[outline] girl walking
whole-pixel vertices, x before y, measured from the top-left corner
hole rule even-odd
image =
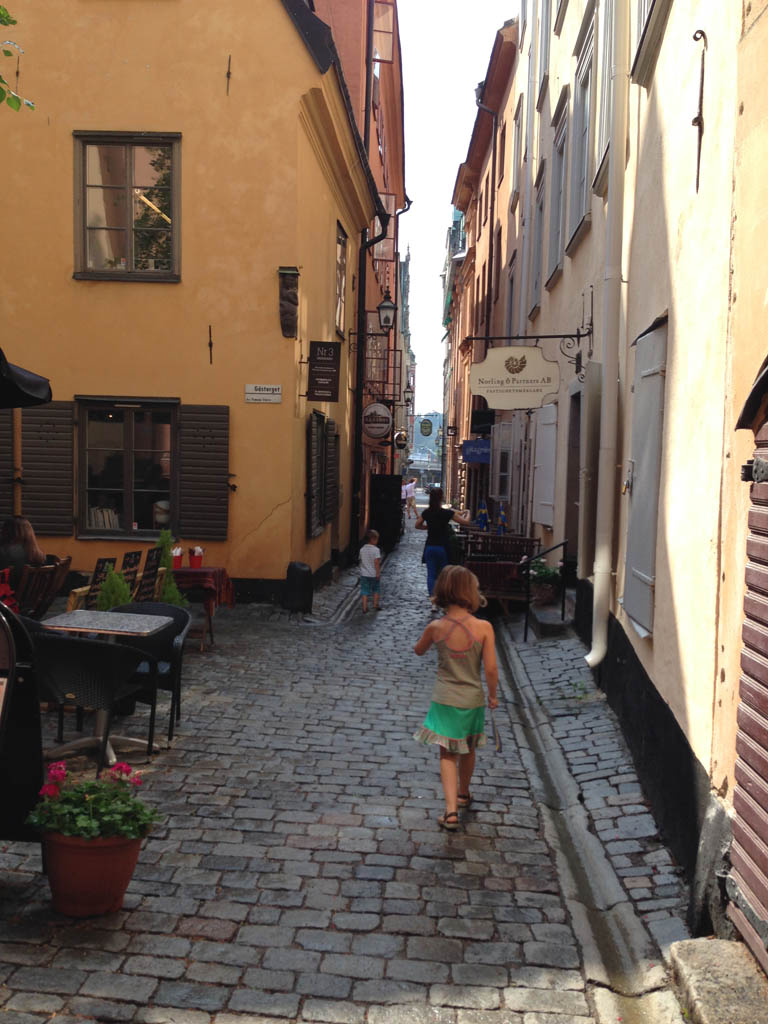
[[[428,713],[421,728],[413,737],[421,743],[439,745],[440,773],[445,799],[445,812],[438,820],[438,826],[449,831],[455,831],[459,828],[458,809],[469,807],[472,800],[470,785],[475,765],[475,749],[485,744],[484,728],[485,702],[480,667],[484,670],[488,693],[487,704],[492,709],[497,707],[498,672],[494,632],[491,624],[475,617],[474,612],[487,601],[480,593],[477,576],[462,566],[451,565],[444,568],[437,579],[433,600],[446,614],[428,625],[413,649],[418,656],[424,654],[435,644],[438,656],[437,676]]]

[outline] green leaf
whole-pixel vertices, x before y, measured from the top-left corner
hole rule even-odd
[[[4,48],[3,53],[3,54],[8,57],[9,57],[13,56],[13,52],[11,50],[5,49]]]
[[[21,107],[21,100],[19,96],[14,93],[10,93],[6,98],[6,102],[8,106],[17,112]]]

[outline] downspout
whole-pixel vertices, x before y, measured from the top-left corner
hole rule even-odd
[[[525,187],[525,208],[522,221],[521,268],[521,284],[518,307],[518,334],[522,336],[527,332],[527,299],[529,272],[529,250],[530,225],[532,206],[533,178],[531,173],[533,140],[533,101],[535,50],[534,39],[535,17],[531,25],[531,37],[529,43],[527,93],[526,102],[526,123],[525,162],[526,166]]]
[[[497,139],[498,116],[496,111],[484,104],[478,95],[475,103],[479,109],[491,115],[493,121],[492,136],[492,150],[489,225],[488,259],[486,283],[485,334],[485,348],[487,353],[488,343],[488,337],[492,334],[491,327],[492,290],[494,259],[494,234],[496,181]],[[481,92],[480,87],[477,92]]]
[[[608,205],[606,227],[606,247],[603,304],[602,384],[594,574],[592,648],[585,658],[591,669],[601,663],[607,653],[607,636],[612,584],[612,539],[614,530],[616,487],[619,374],[619,340],[621,320],[621,304],[624,188],[629,78],[629,49],[628,0],[615,0],[613,15],[614,63],[612,68],[613,96],[609,158]]]

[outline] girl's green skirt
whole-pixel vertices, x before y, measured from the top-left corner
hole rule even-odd
[[[424,744],[436,744],[455,754],[466,754],[485,744],[486,740],[484,734],[485,706],[469,709],[462,709],[437,703],[431,702],[427,715],[421,728],[414,735],[415,739]]]

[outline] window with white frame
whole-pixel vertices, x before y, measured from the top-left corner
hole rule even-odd
[[[566,199],[567,120],[567,98],[565,103],[559,104],[562,108],[554,127],[551,183],[550,228],[548,270],[548,279],[552,278],[556,271],[562,268],[564,246]]]
[[[536,184],[536,192],[531,277],[531,293],[529,309],[529,318],[532,318],[539,309],[541,297],[542,266],[543,258],[543,238],[545,195],[545,162],[542,161]]]
[[[600,171],[606,158],[610,139],[613,91],[612,86],[612,75],[614,47],[613,42],[613,13],[615,0],[603,0],[602,12],[600,20],[601,32],[600,106],[600,113],[598,131],[597,164]]]
[[[345,329],[346,281],[347,236],[341,224],[337,222],[336,247],[336,290],[335,321],[336,331],[343,336]]]
[[[515,251],[512,256],[509,263],[507,294],[507,303],[505,321],[505,331],[506,335],[511,336],[514,332],[513,328],[514,322],[515,279],[516,275],[517,252]]]
[[[546,91],[549,73],[550,36],[551,26],[550,21],[552,0],[542,0],[539,31],[539,56],[537,109],[541,108]]]
[[[522,161],[522,143],[523,95],[521,94],[518,101],[514,117],[513,159],[512,178],[512,189],[511,194],[513,207],[519,198],[520,190],[521,167]]]
[[[500,422],[491,427],[491,467],[489,496],[496,501],[509,501],[511,496],[514,434],[514,424],[510,422]]]
[[[594,27],[591,19],[579,52],[575,80],[573,114],[573,147],[570,186],[570,231],[573,236],[589,210],[591,149],[591,124],[594,40]]]
[[[498,160],[497,183],[498,184],[503,180],[505,168],[506,156],[506,121],[502,126],[500,134],[498,150]]]
[[[520,0],[520,43],[521,45],[524,38],[527,23],[527,0]]]

